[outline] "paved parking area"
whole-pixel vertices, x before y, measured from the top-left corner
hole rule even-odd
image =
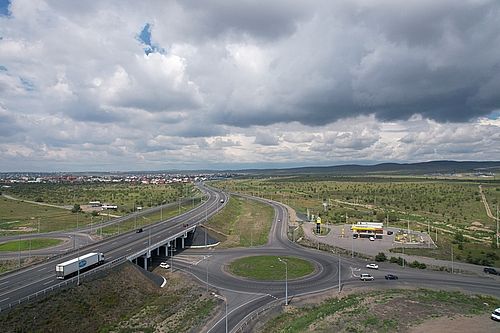
[[[384,234],[382,238],[371,241],[367,238],[353,238],[350,224],[321,226],[330,229],[330,232],[325,236],[316,236],[313,232],[313,228],[315,228],[315,223],[307,223],[306,221],[303,225],[306,236],[312,240],[319,240],[320,242],[335,246],[348,250],[353,250],[360,253],[373,256],[381,252],[388,252],[390,248],[401,247],[402,243],[395,242],[395,235],[401,228],[394,228],[384,229]],[[418,238],[422,237],[423,242],[425,243],[412,245],[406,244],[405,247],[413,247],[426,248],[429,246],[428,242],[431,241],[431,246],[434,246],[432,241],[427,233],[415,232],[418,236]],[[393,231],[393,235],[387,235],[387,230]]]

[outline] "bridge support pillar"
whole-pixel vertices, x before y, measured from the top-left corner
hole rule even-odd
[[[148,268],[148,260],[147,256],[145,256],[143,257],[144,261],[143,260],[144,264],[144,269],[147,270]]]
[[[184,249],[185,243],[184,245],[185,241],[185,238],[183,238],[185,237],[181,238],[181,248]]]
[[[159,256],[160,254],[160,248],[159,246],[156,250],[156,255]]]

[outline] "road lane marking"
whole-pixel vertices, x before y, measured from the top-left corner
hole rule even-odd
[[[0,285],[2,285],[10,282],[8,281],[3,281],[5,282],[1,282]]]
[[[1,300],[0,299],[0,303],[10,299],[11,298],[6,298]]]
[[[49,284],[53,282],[54,281],[50,280],[45,283],[42,284],[45,285]]]
[[[44,267],[44,268],[39,269],[36,271],[40,272],[44,270],[48,269],[48,267]]]

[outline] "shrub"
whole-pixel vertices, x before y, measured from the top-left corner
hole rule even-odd
[[[380,262],[385,262],[387,260],[387,256],[383,252],[379,252],[375,257],[375,261]]]

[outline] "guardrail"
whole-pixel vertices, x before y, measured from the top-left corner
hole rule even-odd
[[[0,313],[9,310],[18,305],[32,301],[42,298],[46,296],[55,290],[57,290],[72,284],[77,284],[78,277],[74,276],[57,284],[24,297],[3,307],[0,307]],[[117,266],[127,261],[128,260],[124,257],[118,258],[97,267],[89,271],[81,273],[79,277],[80,280],[84,278],[107,269]]]
[[[277,299],[275,300],[274,300],[262,307],[257,309],[250,313],[246,316],[235,326],[231,332],[239,332],[244,333],[247,328],[248,325],[253,321],[259,318],[262,314],[263,313],[279,305],[279,303],[283,302],[283,300],[281,299]]]

